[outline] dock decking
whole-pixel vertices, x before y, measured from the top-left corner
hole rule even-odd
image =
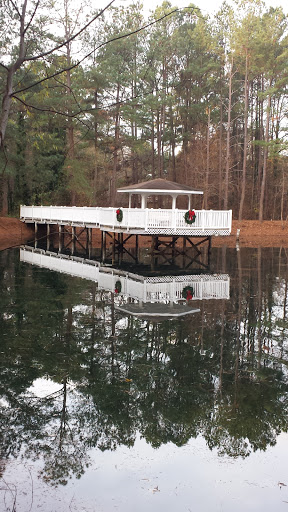
[[[53,224],[73,226],[80,226],[88,228],[97,228],[103,231],[144,235],[174,235],[194,237],[217,236],[228,236],[231,234],[232,220],[232,210],[225,211],[219,210],[194,210],[196,215],[194,224],[187,224],[185,220],[185,214],[187,210],[173,209],[131,208],[121,208],[123,215],[122,222],[117,221],[116,208],[108,207],[75,207],[53,206],[20,206],[20,220],[26,223]]]

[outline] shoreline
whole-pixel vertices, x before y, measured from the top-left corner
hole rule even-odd
[[[224,246],[232,248],[237,245],[245,247],[288,247],[288,221],[265,221],[261,222],[252,220],[243,220],[241,223],[233,219],[231,235],[223,237],[219,236],[212,237],[212,247],[220,247]],[[11,247],[20,245],[34,238],[34,232],[32,228],[16,218],[4,217],[0,217],[0,251]],[[93,239],[98,242],[99,238],[99,234],[94,234]],[[237,230],[240,230],[239,235],[239,240],[237,240]],[[146,246],[144,239],[141,245]]]

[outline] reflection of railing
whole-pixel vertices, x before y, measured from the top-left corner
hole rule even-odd
[[[193,300],[212,299],[229,299],[230,285],[230,280],[228,275],[224,274],[168,276],[161,276],[147,277],[103,266],[98,262],[81,258],[62,255],[39,249],[33,249],[27,246],[20,249],[20,259],[22,261],[60,272],[87,279],[97,282],[100,288],[110,291],[115,291],[116,283],[120,284],[120,293],[127,295],[143,302],[179,302],[183,298],[182,293],[184,288],[188,286],[192,288]]]
[[[27,206],[21,206],[20,213],[20,219],[26,222],[55,223],[78,225],[90,227],[96,227],[103,230],[109,230],[133,232],[143,234],[172,234],[196,236],[227,235],[231,234],[232,211],[200,210],[195,210],[196,218],[194,224],[187,224],[185,220],[185,210],[171,209],[152,209],[122,208],[123,216],[121,223],[117,221],[116,212],[116,208],[88,207]]]

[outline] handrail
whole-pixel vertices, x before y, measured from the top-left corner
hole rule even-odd
[[[121,208],[123,215],[121,223],[117,219],[116,212],[117,208],[109,207],[76,207],[54,206],[20,206],[20,219],[25,222],[32,222],[79,225],[90,227],[96,227],[103,230],[121,231],[128,232],[132,230],[145,234],[153,233],[174,234],[195,234],[199,236],[209,232],[209,234],[221,234],[228,235],[231,233],[232,221],[232,210],[195,210],[196,216],[194,224],[188,224],[185,219],[186,210],[170,209],[161,209]]]

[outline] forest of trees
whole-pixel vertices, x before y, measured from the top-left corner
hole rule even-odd
[[[177,9],[167,0],[146,18],[140,2],[120,8],[108,3],[95,13],[92,5],[65,0],[56,3],[52,0],[0,0],[0,91],[2,107],[0,113],[0,172],[1,187],[0,208],[2,215],[18,213],[19,204],[115,205],[117,187],[158,177],[166,178],[204,190],[204,208],[233,209],[233,218],[286,219],[288,215],[287,96],[288,74],[288,18],[281,8],[269,8],[257,0],[236,1],[233,8],[224,3],[215,16],[209,16],[191,3],[187,8]]]

